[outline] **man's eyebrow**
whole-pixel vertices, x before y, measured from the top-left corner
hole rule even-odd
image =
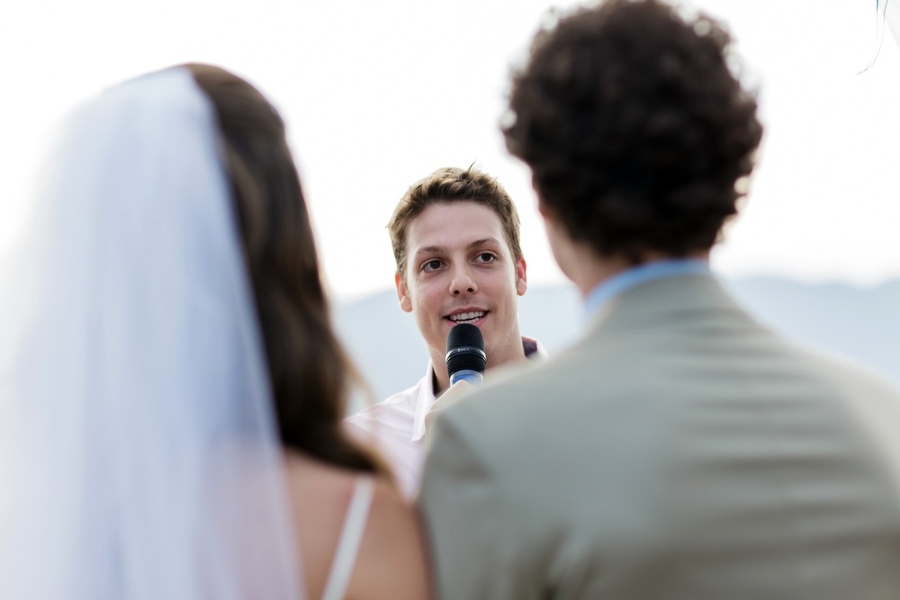
[[[440,246],[427,246],[420,248],[416,249],[415,254],[416,256],[425,253],[442,253],[446,250]]]
[[[441,246],[433,245],[431,246],[427,246],[416,249],[414,255],[417,256],[423,254],[432,254],[430,253],[440,254],[446,252],[446,248]],[[489,244],[493,244],[500,245],[500,242],[496,238],[490,237],[473,241],[465,246],[469,250],[481,246]]]
[[[474,241],[466,246],[470,249],[492,243],[498,245],[501,243],[497,239],[490,237],[491,238],[486,238]]]

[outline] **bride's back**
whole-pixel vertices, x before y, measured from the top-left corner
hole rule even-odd
[[[43,175],[32,221],[13,257],[0,268],[0,367],[0,597],[57,600],[245,600],[256,598],[320,600],[339,546],[346,521],[361,535],[358,552],[349,553],[346,599],[419,598],[429,595],[420,530],[415,512],[399,500],[378,460],[345,438],[340,427],[348,385],[355,377],[332,330],[307,210],[280,116],[259,92],[243,80],[215,66],[187,65],[133,80],[104,92],[73,114]]]

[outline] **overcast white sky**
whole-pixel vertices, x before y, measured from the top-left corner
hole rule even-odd
[[[214,62],[249,78],[274,101],[287,121],[317,233],[320,252],[332,291],[340,298],[350,298],[392,286],[394,265],[384,224],[406,186],[440,166],[467,166],[473,162],[500,178],[519,205],[523,223],[523,244],[532,285],[563,281],[547,249],[525,167],[507,156],[497,127],[511,65],[520,60],[537,25],[550,6],[572,6],[573,2],[550,3],[545,0],[400,0],[332,2],[256,0],[252,2],[35,0],[4,7],[0,21],[0,71],[4,80],[0,115],[0,175],[0,254],[18,226],[35,160],[53,123],[79,100],[126,78],[183,61]],[[714,268],[727,275],[774,274],[810,281],[841,281],[870,286],[900,275],[900,51],[888,34],[875,67],[858,77],[873,47],[874,2],[870,0],[820,0],[815,3],[774,0],[695,0],[691,5],[722,19],[737,39],[749,80],[760,86],[766,137],[746,210],[714,255]]]

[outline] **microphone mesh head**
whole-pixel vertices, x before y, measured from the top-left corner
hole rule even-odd
[[[483,337],[479,328],[473,325],[464,323],[454,326],[449,333],[447,341],[447,353],[445,361],[450,375],[462,370],[470,370],[484,373],[486,366],[486,358]]]
[[[484,344],[483,337],[480,330],[477,326],[470,324],[464,323],[453,326],[449,334],[447,340],[446,349],[448,352],[455,348],[464,347],[475,347],[484,350]]]

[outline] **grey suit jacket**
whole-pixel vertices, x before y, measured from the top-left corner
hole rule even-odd
[[[794,347],[752,320],[710,276],[691,275],[654,281],[626,291],[605,307],[584,339],[566,352],[525,371],[507,372],[503,382],[491,384],[443,412],[436,420],[419,501],[429,535],[439,597],[443,600],[569,598],[707,600],[900,600],[900,394],[872,375]]]

